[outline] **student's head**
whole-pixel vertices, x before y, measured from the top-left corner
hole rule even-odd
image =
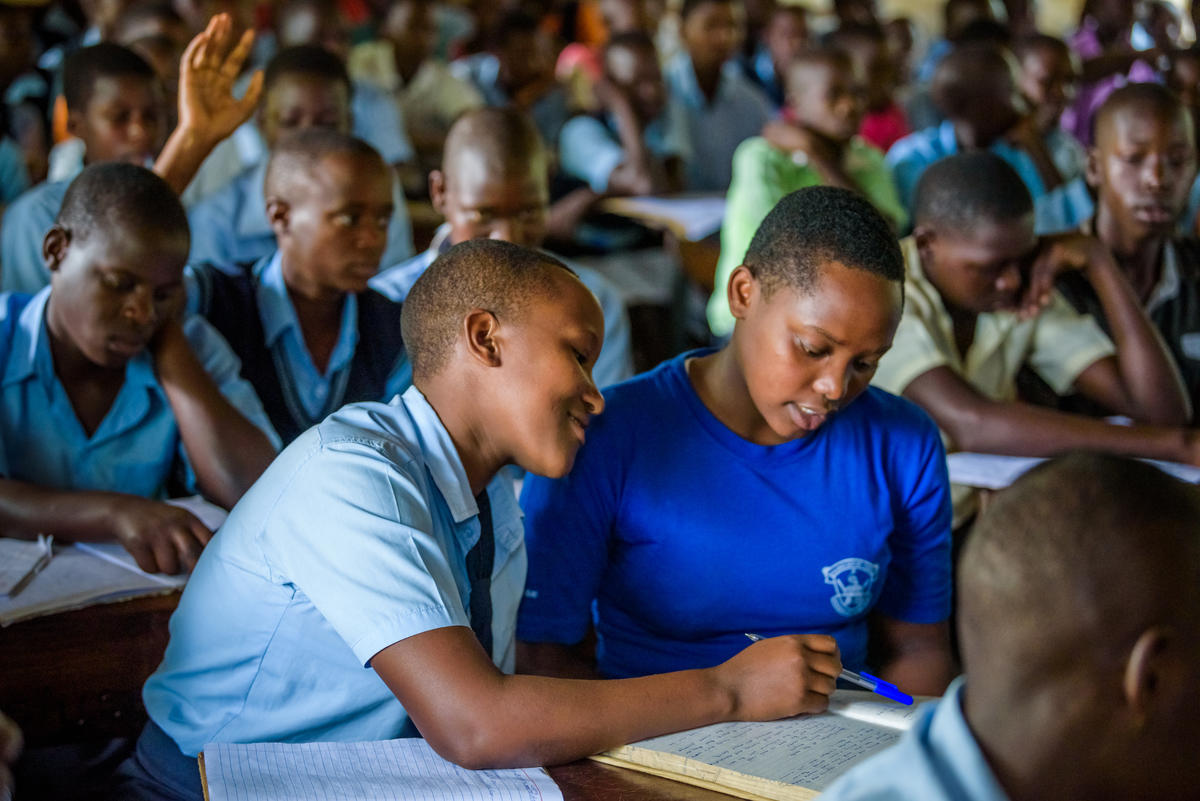
[[[952,42],[957,42],[960,35],[970,24],[978,20],[989,20],[993,19],[990,3],[986,0],[946,0],[943,10],[943,37]]]
[[[177,196],[163,180],[145,168],[123,163],[89,165],[71,184],[65,195],[56,221],[43,240],[43,257],[51,275],[52,293],[47,318],[48,330],[60,345],[102,367],[117,369],[146,347],[158,327],[175,312],[182,297],[182,272],[189,250],[189,231],[185,212]]]
[[[267,217],[279,243],[285,279],[289,286],[311,296],[365,291],[368,280],[379,270],[393,209],[391,172],[379,154],[370,145],[344,133],[320,128],[295,132],[282,140],[271,153],[264,186]]]
[[[650,16],[647,0],[600,0],[598,7],[606,28],[611,36],[625,33],[640,32],[648,33],[654,29],[655,22]]]
[[[1165,85],[1176,93],[1185,106],[1191,110],[1194,117],[1200,108],[1200,48],[1193,47],[1175,52],[1171,55],[1169,68],[1165,76]]]
[[[1096,454],[1076,454],[1034,468],[990,503],[966,541],[959,568],[958,621],[963,662],[968,681],[965,704],[968,721],[989,757],[1012,762],[1006,751],[1016,739],[1023,754],[1035,751],[1057,765],[1070,764],[1073,778],[1084,785],[1073,797],[1142,798],[1191,798],[1200,784],[1200,764],[1194,756],[1200,738],[1200,598],[1200,491],[1140,461]]]
[[[427,59],[433,54],[437,39],[437,29],[435,21],[432,0],[400,0],[389,5],[381,30],[382,35],[391,42],[399,58],[408,59],[412,64],[419,64]]]
[[[1022,40],[1016,45],[1016,56],[1019,67],[1018,85],[1034,114],[1040,130],[1050,132],[1058,123],[1059,117],[1073,98],[1078,77],[1078,68],[1073,54],[1062,40],[1052,36],[1038,34]]]
[[[276,27],[279,44],[284,47],[307,45],[319,46],[345,60],[350,44],[348,35],[334,0],[291,0],[278,8],[276,20]]]
[[[63,72],[63,91],[68,110],[67,125],[69,132],[84,142],[87,163],[124,161],[136,164],[146,164],[156,156],[165,138],[163,96],[155,72],[145,60],[127,48],[111,43],[101,43],[75,51],[66,59]]]
[[[859,100],[859,85],[849,56],[844,51],[823,47],[808,50],[796,57],[789,66],[786,76],[787,101],[797,123],[837,143],[847,143],[857,132],[862,119],[863,107]]]
[[[966,45],[956,48],[937,65],[931,87],[931,95],[934,102],[947,118],[957,124],[970,129],[974,147],[986,147],[1006,132],[1019,120],[1025,109],[1016,87],[1016,70],[1011,56],[1006,52],[987,45]]]
[[[1015,309],[1018,302],[1029,258],[1038,246],[1034,230],[1033,203],[1027,188],[1011,166],[990,152],[978,151],[949,157],[929,166],[918,182],[914,204],[914,236],[920,255],[922,269],[950,309],[979,312]]]
[[[832,9],[839,25],[874,25],[879,23],[876,14],[876,5],[874,0],[833,0]]]
[[[423,390],[440,379],[471,397],[491,447],[504,459],[542,476],[559,477],[570,471],[590,417],[603,411],[604,400],[592,381],[591,371],[603,343],[603,316],[597,300],[566,266],[541,252],[500,241],[472,240],[452,246],[421,275],[406,298],[402,322],[403,339],[412,365],[414,384]]]
[[[684,0],[681,10],[681,31],[683,43],[696,69],[702,71],[711,71],[717,69],[735,53],[740,41],[740,22],[736,13],[735,4],[730,0]]]
[[[891,94],[895,81],[894,66],[888,52],[886,39],[882,28],[876,25],[867,26],[857,25],[842,27],[830,33],[826,38],[826,44],[843,51],[848,55],[857,83],[866,90],[866,107],[871,110],[879,110],[891,103]]]
[[[1171,91],[1157,84],[1129,84],[1110,95],[1094,118],[1095,141],[1088,158],[1087,180],[1097,193],[1097,229],[1114,224],[1126,241],[1139,241],[1148,236],[1169,234],[1185,205],[1196,167],[1195,137],[1191,115]]]
[[[766,25],[761,34],[763,42],[777,71],[789,64],[806,48],[808,41],[807,13],[802,5],[776,5],[767,19]]]
[[[109,38],[116,21],[131,4],[131,0],[80,0],[78,5],[84,16],[88,26],[98,29],[103,39]]]
[[[116,21],[114,25],[112,40],[127,47],[133,42],[150,37],[165,36],[178,48],[181,55],[190,41],[191,37],[187,24],[171,5],[165,2],[139,2],[126,9]]]
[[[818,428],[828,416],[849,404],[867,387],[883,354],[889,349],[902,311],[904,266],[899,246],[888,222],[868,201],[852,191],[825,186],[805,188],[784,197],[766,217],[749,245],[742,265],[734,270],[726,290],[736,322],[731,344],[744,377],[748,396],[777,443],[793,439]]]
[[[441,170],[430,174],[430,196],[435,209],[443,215],[450,227],[450,242],[456,244],[472,239],[486,238],[506,241],[529,247],[540,247],[546,231],[546,216],[549,206],[547,157],[543,143],[531,119],[521,111],[511,108],[488,108],[467,112],[456,121],[447,135]]]
[[[324,128],[348,134],[351,126],[350,107],[351,83],[343,62],[335,55],[320,47],[303,45],[283,49],[270,61],[265,71],[263,95],[257,113],[258,125],[269,148],[273,148],[288,133],[307,128]]]
[[[494,51],[498,64],[498,82],[511,94],[536,83],[548,80],[553,76],[555,55],[546,35],[541,29],[538,18],[522,10],[514,10],[504,14],[499,21],[495,34]]]
[[[654,43],[647,34],[639,32],[628,32],[616,35],[609,40],[604,52],[604,73],[606,78],[630,99],[635,113],[644,124],[661,115],[667,101],[667,93]]]

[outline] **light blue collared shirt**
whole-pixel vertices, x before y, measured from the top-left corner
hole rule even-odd
[[[573,117],[563,128],[559,142],[560,167],[565,174],[586,182],[594,192],[603,193],[607,191],[610,176],[614,169],[624,161],[626,156],[617,133],[615,121],[608,114],[604,121],[587,115]],[[681,128],[683,111],[674,102],[645,127],[643,134],[646,149],[655,159],[664,159],[671,156],[680,156],[686,149]]]
[[[751,137],[760,135],[763,127],[773,116],[770,102],[762,92],[745,77],[736,61],[730,60],[723,65],[715,97],[711,104],[699,88],[692,61],[686,52],[681,52],[665,67],[664,76],[670,97],[683,107],[687,151],[683,155],[686,165],[687,189],[691,191],[725,191],[731,182],[733,153],[741,142]]]
[[[264,160],[240,175],[227,185],[198,202],[187,214],[191,230],[191,262],[211,264],[226,271],[234,271],[238,265],[252,264],[276,251],[276,239],[267,216],[264,186],[268,161]],[[398,180],[393,180],[394,212],[388,229],[386,246],[381,264],[391,264],[411,256],[413,252],[411,227],[403,194]]]
[[[918,181],[925,170],[935,162],[958,153],[960,150],[952,121],[946,120],[937,126],[915,132],[897,141],[888,151],[886,160],[891,169],[902,201],[911,215]],[[998,138],[988,149],[1011,165],[1022,179],[1035,201],[1045,194],[1044,184],[1035,164],[1026,152]]]
[[[1092,218],[1095,212],[1095,201],[1084,177],[1076,177],[1036,199],[1034,206],[1035,214],[1035,232],[1039,235],[1052,234],[1070,231],[1077,231],[1083,223]]]
[[[918,720],[896,745],[856,766],[834,783],[821,797],[822,801],[908,801],[1007,801],[1007,796],[997,781],[965,719],[962,709],[964,681],[961,676],[950,686],[942,700],[924,705]]]
[[[6,136],[0,136],[0,206],[6,205],[14,200],[29,187],[29,179],[21,150],[12,139]]]
[[[65,180],[37,185],[21,195],[8,208],[0,225],[0,291],[35,293],[49,284],[50,274],[42,255],[42,244],[46,233],[55,221],[70,181]]]
[[[478,53],[451,62],[449,66],[452,75],[471,84],[479,91],[488,107],[503,107],[511,105],[511,98],[499,85],[499,62],[496,56],[489,53]],[[558,142],[561,130],[571,114],[570,102],[566,90],[561,86],[554,86],[534,102],[528,112],[544,142],[548,148],[554,148]]]
[[[599,301],[604,317],[604,344],[593,370],[595,385],[601,388],[615,384],[632,376],[631,328],[626,309],[619,290],[607,279],[593,270],[574,264],[554,254],[549,254],[568,265]],[[444,223],[436,232],[428,249],[412,258],[383,270],[369,281],[369,286],[395,302],[403,302],[416,281],[440,254],[449,249],[450,226]],[[406,358],[407,378],[411,383],[411,365]]]
[[[6,320],[12,295],[0,294],[0,357],[4,358],[0,388],[0,476],[59,489],[116,491],[151,498],[161,498],[178,460],[187,491],[195,492],[195,478],[180,436],[173,409],[155,375],[152,354],[143,351],[128,362],[122,387],[104,418],[90,437],[85,432],[55,371],[44,317],[51,291],[48,286],[27,302],[14,321]],[[183,329],[200,362],[232,405],[279,446],[279,441],[251,385],[239,376],[241,364],[222,337],[202,318],[190,316]]]
[[[242,499],[202,555],[171,620],[171,636],[162,664],[145,685],[143,696],[148,713],[186,755],[195,755],[209,742],[381,741],[413,732],[404,709],[369,664],[382,649],[416,634],[450,626],[469,626],[470,586],[464,560],[480,536],[477,505],[451,437],[421,392],[414,387],[388,403],[349,404],[290,444]],[[525,582],[526,560],[521,514],[508,479],[498,475],[487,485],[496,536],[491,588],[494,662],[507,673],[514,669],[516,613]]]

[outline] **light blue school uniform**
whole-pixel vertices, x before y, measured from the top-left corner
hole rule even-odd
[[[1035,200],[1035,232],[1040,235],[1079,230],[1082,224],[1093,217],[1095,212],[1095,201],[1084,177],[1078,177],[1061,185]]]
[[[961,676],[952,683],[942,700],[923,706],[917,721],[896,745],[854,767],[834,783],[821,797],[822,801],[968,801],[1007,801],[1008,797],[996,778],[965,719],[962,709],[964,680]]]
[[[577,116],[568,121],[562,130],[558,144],[560,169],[567,175],[586,182],[593,191],[601,194],[607,192],[609,179],[614,169],[624,161],[626,156],[620,140],[615,119],[608,113],[602,118],[585,115]],[[647,124],[643,132],[643,140],[650,157],[661,160],[674,156],[681,157],[687,149],[682,128],[682,109],[672,102],[660,116]]]
[[[405,710],[371,666],[371,659],[386,647],[411,636],[447,626],[469,626],[470,590],[465,556],[480,538],[478,508],[451,437],[422,393],[415,386],[389,403],[349,404],[290,444],[242,499],[202,555],[169,625],[171,636],[162,664],[146,683],[143,697],[150,719],[172,738],[182,753],[194,757],[210,742],[368,741],[415,734]],[[521,515],[508,479],[499,475],[487,487],[494,522],[495,558],[491,580],[493,660],[506,673],[514,670],[514,626],[527,568]]]
[[[53,224],[61,207],[62,202],[71,180],[39,184],[24,193],[9,206],[0,225],[0,291],[35,293],[49,284],[50,274],[42,255],[42,244],[46,233]]]
[[[488,107],[503,107],[511,105],[512,101],[507,93],[499,84],[499,59],[490,53],[478,53],[451,62],[449,66],[452,75],[471,84],[479,91]],[[547,148],[554,148],[558,142],[561,130],[571,115],[571,108],[568,95],[564,87],[555,85],[544,94],[527,110]]]
[[[570,263],[554,254],[549,254],[567,264],[599,301],[604,316],[605,338],[601,353],[593,369],[593,376],[596,386],[601,388],[618,383],[633,375],[630,322],[620,291],[601,275],[593,270]],[[450,226],[444,223],[436,232],[428,250],[383,270],[369,281],[370,287],[393,301],[403,302],[416,281],[440,254],[449,249]],[[406,358],[405,363],[411,383],[411,365]]]
[[[900,197],[911,215],[918,183],[925,170],[934,163],[959,152],[959,147],[953,123],[947,119],[939,125],[912,133],[893,144],[886,156],[886,161],[892,171]],[[993,143],[988,149],[1011,165],[1022,179],[1035,201],[1045,193],[1044,184],[1034,162],[1026,152],[1000,139]]]
[[[741,142],[751,137],[760,135],[763,127],[773,116],[770,103],[762,91],[746,78],[735,60],[728,61],[723,66],[714,99],[710,103],[698,86],[692,61],[686,52],[681,52],[665,66],[664,74],[669,96],[682,106],[687,150],[684,156],[688,189],[692,191],[726,191],[731,181],[733,153]]]
[[[107,414],[90,437],[85,432],[55,371],[44,317],[51,291],[48,286],[18,309],[26,295],[0,294],[0,455],[0,476],[60,489],[115,491],[151,498],[164,498],[167,482],[177,474],[189,492],[196,492],[195,476],[179,433],[174,413],[155,374],[152,354],[143,351],[128,362],[122,387]],[[251,385],[239,376],[241,364],[220,335],[202,318],[190,316],[185,323],[184,331],[202,365],[230,403],[278,446],[279,441]],[[182,467],[182,474],[173,473],[177,465]]]
[[[20,148],[16,144],[11,138],[4,136],[0,138],[0,206],[4,206],[15,200],[18,196],[29,188],[29,179]]]
[[[277,248],[275,236],[267,217],[264,187],[268,161],[264,160],[240,175],[226,186],[198,202],[188,213],[191,236],[190,261],[197,263],[208,263],[225,270],[233,270],[239,265],[251,264],[271,255]],[[413,252],[411,227],[402,190],[397,179],[393,184],[394,211],[387,233],[387,243],[381,263],[390,264],[408,258]]]

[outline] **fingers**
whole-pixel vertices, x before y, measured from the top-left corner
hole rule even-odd
[[[149,545],[154,557],[155,565],[153,572],[159,572],[167,574],[174,574],[179,572],[179,560],[173,533],[159,531],[153,536]]]
[[[149,545],[142,538],[135,538],[130,540],[123,540],[122,545],[134,558],[137,565],[141,570],[152,573],[159,572],[155,555]]]
[[[257,107],[262,91],[264,83],[264,74],[261,70],[257,70],[253,75],[244,95],[238,103],[239,113],[243,115],[246,119],[251,116]]]
[[[234,48],[224,59],[222,70],[232,79],[236,78],[245,62],[250,55],[255,37],[254,30],[247,30],[242,35]]]

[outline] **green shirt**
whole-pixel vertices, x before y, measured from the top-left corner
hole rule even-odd
[[[731,272],[740,264],[757,229],[770,210],[787,194],[802,188],[822,184],[819,173],[810,165],[797,163],[790,154],[774,148],[761,136],[744,140],[734,153],[731,184],[728,191],[726,211],[721,233],[721,248],[712,295],[706,308],[709,325],[715,335],[726,336],[732,332],[734,320],[729,310],[726,289]],[[846,173],[874,205],[901,230],[907,224],[907,215],[899,197],[882,152],[855,136],[847,145],[843,165]]]

